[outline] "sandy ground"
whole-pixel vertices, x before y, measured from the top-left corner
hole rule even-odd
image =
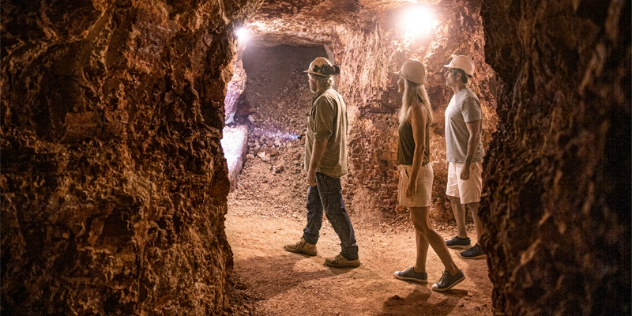
[[[414,264],[415,254],[413,234],[411,228],[385,225],[380,227],[363,225],[355,227],[362,265],[355,269],[337,269],[323,266],[324,258],[336,255],[339,251],[339,239],[328,222],[324,222],[318,246],[318,256],[311,257],[285,252],[282,245],[298,241],[305,221],[289,214],[264,216],[265,208],[235,207],[230,206],[225,227],[234,255],[234,270],[231,278],[238,281],[240,289],[247,298],[244,303],[250,311],[242,310],[241,314],[268,315],[491,315],[491,285],[485,260],[465,260],[458,257],[456,250],[450,250],[455,261],[468,278],[449,292],[440,293],[431,291],[431,284],[439,279],[444,268],[436,253],[430,248],[427,265],[429,284],[421,285],[392,278],[394,271],[404,269]],[[449,227],[438,232],[445,237],[454,235],[454,228]],[[470,228],[469,236],[474,237],[476,233]],[[277,214],[273,209],[268,214]]]

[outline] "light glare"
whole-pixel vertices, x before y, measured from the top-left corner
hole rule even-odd
[[[437,21],[434,13],[431,9],[421,6],[414,6],[407,9],[404,12],[402,16],[402,20],[405,36],[406,37],[414,37],[426,34],[437,25]]]
[[[248,40],[250,36],[250,33],[247,28],[241,27],[236,30],[236,33],[238,40],[244,42]]]

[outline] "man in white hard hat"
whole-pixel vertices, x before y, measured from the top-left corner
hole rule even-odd
[[[471,210],[479,241],[484,231],[482,227],[478,211],[482,188],[482,162],[484,155],[484,150],[481,137],[482,131],[482,113],[480,103],[475,93],[467,87],[468,82],[474,73],[474,62],[467,56],[460,55],[454,57],[449,64],[444,66],[449,69],[445,72],[446,85],[453,89],[454,94],[446,110],[445,116],[446,159],[448,163],[448,177],[446,193],[451,203],[458,229],[458,235],[445,243],[450,248],[462,249],[470,248],[461,252],[460,256],[464,258],[485,258],[485,254],[478,243],[472,247],[465,226],[465,206]]]
[[[307,224],[303,231],[303,236],[297,243],[284,246],[286,251],[314,256],[317,254],[316,244],[318,240],[324,212],[341,241],[341,252],[336,256],[325,260],[325,266],[341,268],[354,268],[360,265],[354,230],[344,205],[342,194],[340,178],[347,173],[347,154],[346,139],[348,123],[346,105],[341,95],[332,88],[333,80],[332,76],[340,74],[339,66],[333,65],[327,58],[319,57],[313,61],[305,72],[308,73],[310,90],[314,93],[311,111],[308,119],[304,167],[307,172],[307,181],[309,185],[307,205]]]

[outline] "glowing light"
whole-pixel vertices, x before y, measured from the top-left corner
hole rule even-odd
[[[438,22],[432,9],[424,6],[409,6],[403,13],[401,17],[401,21],[404,31],[404,36],[408,38],[427,34],[431,30],[438,24]]]
[[[247,125],[239,125],[234,127],[225,126],[223,130],[223,137],[220,142],[224,151],[224,155],[227,161],[228,168],[231,175],[235,172],[239,173],[243,164],[243,158],[247,149],[248,129]]]
[[[248,41],[248,40],[250,37],[250,33],[248,29],[244,27],[241,27],[236,30],[236,34],[239,41],[243,42]]]

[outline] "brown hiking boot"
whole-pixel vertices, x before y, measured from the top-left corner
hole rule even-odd
[[[306,242],[304,238],[302,238],[295,244],[285,245],[284,248],[286,251],[294,253],[300,253],[305,254],[311,256],[316,256],[317,254],[317,249],[316,245]]]
[[[359,259],[351,260],[349,260],[345,258],[340,254],[333,258],[326,258],[324,265],[327,266],[337,268],[355,268],[360,266],[361,264]]]

